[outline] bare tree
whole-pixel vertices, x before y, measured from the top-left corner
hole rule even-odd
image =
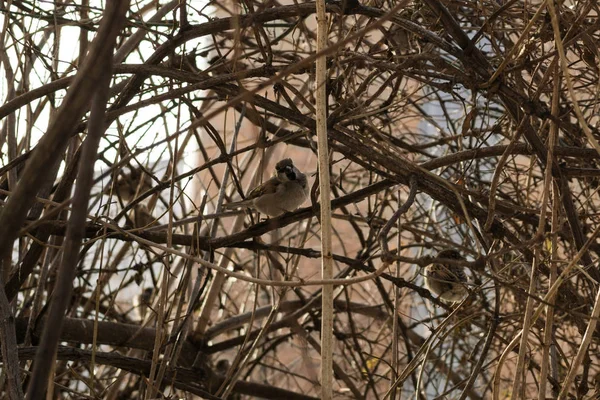
[[[170,0],[43,2],[15,0],[2,3],[0,141],[0,322],[2,362],[0,389],[6,398],[223,398],[314,399],[322,395],[319,373],[323,323],[327,321],[327,290],[333,288],[332,397],[375,399],[600,398],[600,304],[599,87],[599,9],[595,2],[438,1],[329,1],[325,3],[327,42],[317,47],[317,8],[314,2]],[[248,210],[225,211],[223,205],[240,199],[271,174],[277,161],[288,157],[309,176],[310,202],[270,219]],[[321,194],[330,190],[333,279],[321,279]],[[424,285],[424,268],[431,265],[447,275],[438,287]],[[317,120],[323,123],[329,148],[318,160]],[[325,88],[326,120],[318,119],[317,92]],[[325,59],[325,83],[319,86],[315,67]],[[439,287],[453,283],[459,290],[449,297]]]

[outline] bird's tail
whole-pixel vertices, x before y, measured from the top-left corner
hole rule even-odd
[[[240,200],[242,201],[238,201],[224,204],[222,206],[223,209],[234,209],[243,207],[248,205],[249,203],[249,201],[245,200]]]

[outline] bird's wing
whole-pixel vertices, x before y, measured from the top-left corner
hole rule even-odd
[[[264,182],[249,192],[245,200],[249,200],[254,199],[267,194],[271,194],[276,193],[279,187],[282,183],[277,177],[273,177],[268,180]]]
[[[450,268],[447,266],[441,266],[436,272],[436,278],[441,281],[448,282],[466,282],[466,275],[462,269],[458,268]]]

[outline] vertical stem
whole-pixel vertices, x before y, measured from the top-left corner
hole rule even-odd
[[[569,389],[575,378],[581,366],[589,346],[593,338],[599,316],[600,316],[600,290],[598,290],[595,297],[594,306],[589,322],[576,355],[570,367],[568,374],[562,383],[562,387],[558,397],[559,400],[568,398],[569,393]]]
[[[540,376],[540,385],[539,389],[538,400],[544,400],[546,396],[547,377],[550,369],[550,350],[552,345],[554,329],[554,305],[555,297],[551,296],[546,307],[546,319],[544,329],[542,358]],[[559,110],[560,88],[560,84],[558,64],[555,62],[554,73],[554,83],[552,103],[552,115],[558,118]],[[555,183],[552,188],[552,205],[551,232],[558,232],[558,211],[560,195],[558,187]],[[551,241],[550,258],[550,286],[552,286],[556,280],[557,276],[557,267],[556,263],[557,249],[557,234],[553,233]],[[549,148],[554,148],[558,134],[558,124],[553,122],[551,126]]]
[[[21,386],[19,363],[17,348],[18,348],[15,331],[15,319],[11,311],[11,307],[3,289],[0,289],[0,334],[2,338],[0,344],[3,360],[4,373],[6,374],[8,390],[6,392],[9,400],[16,400],[23,399],[23,394]],[[0,275],[0,285],[4,284],[2,277]]]
[[[393,386],[398,377],[398,336],[399,328],[398,323],[400,302],[401,298],[400,287],[394,285],[394,308],[392,332],[392,351],[391,368],[390,391],[392,400],[396,398],[396,387]],[[398,255],[401,251],[401,216],[399,216],[397,223],[398,234],[397,243]],[[400,271],[401,263],[398,259],[396,263],[396,278],[400,278]],[[401,208],[400,200],[401,198],[401,194],[399,190],[397,195],[398,199],[398,208]],[[388,240],[385,237],[384,240]]]
[[[526,355],[528,347],[529,332],[532,324],[532,318],[534,303],[533,297],[535,290],[537,279],[536,277],[539,259],[542,255],[538,248],[534,253],[534,259],[531,267],[530,282],[528,292],[529,296],[527,300],[522,332],[515,376],[512,389],[511,399],[518,399],[522,397],[522,390],[526,372],[525,367]]]
[[[4,288],[4,282],[8,280],[11,267],[11,256],[8,251],[0,262],[4,264],[4,269],[0,268],[0,335],[2,339],[0,343],[1,352],[3,357],[3,367],[7,380],[7,394],[9,399],[23,399],[23,394],[21,386],[18,355],[16,351],[17,345],[14,316]],[[9,24],[9,15],[4,15],[4,22],[0,36],[0,42],[3,48],[0,55],[0,62],[4,69],[6,75],[7,93],[6,102],[15,97],[14,75],[4,42]],[[7,141],[9,161],[15,158],[17,149],[15,131],[16,119],[14,111],[5,120],[0,133],[0,147],[4,137]],[[9,189],[13,191],[16,184],[16,171],[10,171],[8,175]],[[10,8],[9,2],[6,9]]]
[[[532,319],[537,278],[537,268],[542,256],[542,252],[539,246],[534,249],[534,257],[530,274],[529,296],[527,300],[520,346],[515,377],[512,390],[511,399],[516,399],[523,394],[525,377],[525,360],[530,328],[536,319]],[[546,211],[551,185],[552,187],[552,164],[554,160],[554,149],[556,138],[551,134],[549,143],[545,169],[544,184],[540,209],[540,216],[536,236],[542,237],[544,233],[546,221]]]
[[[79,42],[79,53],[78,64],[81,65],[88,49],[88,31],[85,29],[81,29],[80,33]],[[80,20],[85,23],[89,18],[89,0],[81,0],[80,16]]]
[[[168,293],[170,284],[171,266],[168,256],[165,260],[165,267],[162,272],[162,280],[159,292],[159,300],[158,304],[155,343],[149,379],[148,389],[146,392],[146,398],[151,399],[156,397],[158,391],[161,386],[164,370],[168,361],[170,351],[173,349],[170,343],[166,349],[162,349],[163,357],[161,362],[160,356],[163,339],[168,335],[168,322],[170,310],[167,310]],[[169,204],[167,246],[172,247],[173,217],[174,191],[175,185],[171,185],[169,195]],[[179,142],[179,137],[176,137],[174,147],[171,153],[172,161],[170,168],[171,179],[173,180],[177,173]],[[180,112],[177,113],[177,127],[180,128]]]
[[[320,211],[321,235],[322,269],[322,279],[333,279],[333,261],[331,251],[331,215],[330,192],[329,161],[329,155],[327,137],[326,83],[326,57],[322,56],[316,60],[316,127],[318,143],[318,163],[321,206]],[[333,285],[323,285],[322,302],[321,351],[321,399],[327,400],[332,398],[333,367],[332,362],[333,334]],[[317,12],[317,52],[324,50],[327,45],[327,19],[325,9],[325,0],[317,0],[316,4]]]

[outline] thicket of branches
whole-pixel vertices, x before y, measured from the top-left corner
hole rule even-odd
[[[79,1],[40,2],[15,0],[2,3],[1,199],[0,230],[0,318],[3,397],[52,398],[267,398],[310,399],[318,397],[321,304],[319,199],[316,165],[314,70],[316,55],[315,3],[264,1]],[[334,394],[340,398],[586,398],[600,398],[599,246],[599,22],[596,2],[559,2],[402,0],[355,2],[327,1],[329,32],[327,94],[336,281],[334,292]],[[266,220],[244,211],[222,212],[222,204],[235,200],[271,173],[275,161],[288,156],[310,177],[311,201],[297,211]],[[454,305],[440,300],[423,286],[423,269],[441,249],[456,248],[465,256],[470,295]]]

